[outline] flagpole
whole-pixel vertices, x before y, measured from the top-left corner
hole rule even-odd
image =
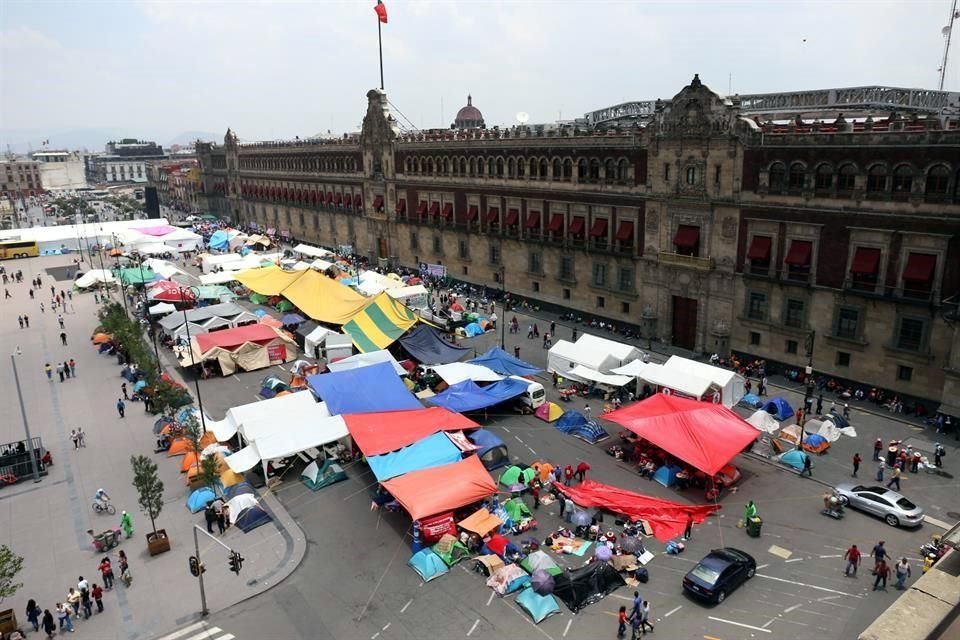
[[[381,21],[378,14],[377,18],[378,30],[379,63],[380,65],[380,70],[381,90],[384,90],[383,58],[382,53],[382,44],[381,25]]]

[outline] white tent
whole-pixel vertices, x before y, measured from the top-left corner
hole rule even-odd
[[[170,262],[165,260],[153,258],[149,258],[144,261],[144,266],[150,267],[152,271],[159,274],[168,279],[175,274],[185,274],[187,273]]]
[[[258,502],[255,496],[251,494],[240,494],[230,500],[225,504],[230,508],[228,513],[231,526],[235,523],[243,511],[257,505]]]
[[[330,412],[325,402],[317,402],[311,397],[311,403],[290,403],[284,406],[274,415],[267,416],[261,415],[243,420],[238,430],[248,442],[257,442],[264,438],[278,434],[302,424],[315,424],[331,416]],[[307,390],[291,394],[293,396],[301,395],[309,397],[313,394]],[[290,396],[280,396],[281,400]]]
[[[623,366],[612,369],[611,373],[639,378],[643,378],[644,373],[659,370],[660,365],[654,363],[644,362],[640,359],[636,359]]]
[[[245,473],[254,467],[261,460],[259,452],[255,444],[251,444],[225,458],[228,466],[235,472],[239,474]]]
[[[391,363],[397,374],[401,376],[406,375],[407,371],[401,366],[390,352],[386,350],[380,350],[356,354],[328,364],[328,368],[334,372],[359,368],[370,365],[385,362]]]
[[[471,380],[475,382],[497,382],[504,378],[485,366],[463,362],[452,363],[432,366],[433,371],[450,386],[466,380]]]
[[[674,355],[669,358],[663,366],[667,369],[677,371],[683,374],[691,374],[711,381],[721,393],[721,402],[724,406],[731,407],[737,404],[745,393],[744,378],[735,372],[708,364]]]
[[[385,290],[403,288],[404,286],[402,282],[385,276],[370,270],[360,273],[360,282],[357,288],[362,293],[369,296],[374,296]]]
[[[154,255],[160,255],[172,252],[172,248],[160,242],[150,242],[152,243],[137,244],[130,250],[138,252],[141,254]]]
[[[579,364],[593,370],[603,372],[609,372],[615,367],[621,366],[621,362],[609,354],[587,348],[565,340],[557,340],[548,352],[548,372],[555,372],[564,377]]]
[[[331,251],[321,248],[301,243],[295,246],[292,250],[297,253],[315,258],[323,258],[334,255]]]
[[[344,419],[340,416],[331,416],[319,420],[298,424],[292,424],[287,428],[259,438],[240,451],[226,458],[228,466],[237,473],[244,473],[260,462],[264,462],[294,455],[307,449],[318,448],[346,437],[349,433]]]
[[[648,365],[640,379],[659,387],[661,391],[665,389],[671,392],[676,392],[683,396],[699,399],[703,399],[715,387],[711,381],[694,375],[682,373],[676,370],[668,369],[661,365],[647,363]]]
[[[310,265],[310,267],[318,271],[325,271],[335,264],[334,263],[321,259],[315,259]]]
[[[583,381],[590,381],[615,387],[621,387],[633,381],[633,377],[621,375],[605,374],[586,367],[582,365],[578,365],[565,374],[571,379]]]
[[[156,304],[149,307],[149,313],[154,316],[159,315],[163,315],[175,312],[177,310],[175,305],[169,303],[161,302]]]
[[[218,441],[223,442],[229,440],[239,431],[247,438],[246,432],[240,429],[247,423],[256,423],[266,420],[281,424],[290,417],[303,415],[315,410],[318,404],[312,393],[305,391],[229,408],[223,420],[217,421],[208,421],[208,428],[212,428]],[[325,405],[320,411],[326,411]]]
[[[220,267],[226,269],[228,265],[235,263],[242,263],[245,259],[237,253],[229,253],[220,255],[204,254],[201,257],[202,272],[205,274],[211,273],[215,268]]]
[[[604,354],[617,362],[609,368],[622,366],[631,361],[644,357],[644,353],[634,346],[585,333],[575,343],[580,350],[587,351],[592,351]]]
[[[387,295],[394,299],[399,301],[413,309],[425,309],[428,305],[428,291],[424,285],[418,284],[410,286],[403,286],[386,290]]]
[[[780,428],[780,424],[775,417],[763,409],[759,409],[745,421],[759,430],[772,434],[776,432]]]
[[[78,288],[88,288],[94,286],[99,283],[112,283],[117,281],[109,270],[101,269],[91,269],[78,278],[74,283]]]
[[[318,326],[304,338],[304,353],[309,357],[314,357],[316,353],[316,348],[323,345],[328,334],[333,333],[333,331],[322,326]]]
[[[236,272],[226,271],[224,272],[220,272],[200,275],[199,278],[201,284],[206,285],[224,284],[232,281],[236,279]]]

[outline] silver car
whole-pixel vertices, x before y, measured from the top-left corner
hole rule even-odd
[[[836,486],[834,492],[843,504],[862,511],[882,517],[888,525],[893,526],[917,527],[921,525],[924,517],[924,511],[904,496],[883,486],[868,486],[845,483]]]

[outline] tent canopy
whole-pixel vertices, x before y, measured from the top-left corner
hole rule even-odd
[[[644,354],[634,346],[586,333],[583,333],[578,339],[575,344],[581,349],[594,352],[617,361],[614,366],[622,366],[631,361],[641,358]]]
[[[490,469],[494,469],[509,463],[509,459],[506,446],[503,440],[498,436],[492,432],[481,428],[474,431],[468,435],[469,441],[477,446],[476,455],[483,461],[486,468]]]
[[[437,365],[433,367],[434,372],[451,387],[465,381],[470,380],[477,382],[496,382],[502,380],[503,377],[484,366],[475,364],[467,363],[454,362],[449,364]]]
[[[430,404],[445,407],[452,411],[463,412],[483,409],[516,397],[526,392],[528,383],[524,381],[508,378],[482,388],[471,380],[467,380],[452,386],[428,400]]]
[[[534,591],[534,587],[527,587],[522,590],[516,599],[516,604],[529,614],[532,618],[535,624],[539,624],[543,620],[549,616],[560,612],[560,608],[555,599],[552,595],[542,595]]]
[[[503,523],[499,518],[488,511],[487,509],[481,508],[463,520],[458,523],[458,526],[466,531],[476,533],[482,537],[486,536],[492,531],[497,531]]]
[[[471,456],[459,462],[409,473],[386,481],[383,485],[408,512],[414,520],[451,510],[485,499],[496,492],[497,488],[489,474],[476,456]]]
[[[389,351],[385,350],[378,350],[365,353],[356,354],[337,361],[328,363],[328,367],[332,372],[337,372],[361,368],[370,365],[380,363],[389,363],[393,368],[396,374],[402,376],[408,373],[397,361]]]
[[[361,311],[369,302],[367,298],[315,271],[309,269],[295,273],[297,277],[282,291],[282,295],[313,320],[335,324],[345,324]]]
[[[542,370],[517,358],[498,347],[493,347],[482,355],[467,362],[483,366],[497,373],[504,375],[514,375],[522,377],[532,376],[538,374]]]
[[[794,415],[794,410],[784,398],[780,397],[773,397],[763,407],[763,409],[780,421],[786,420],[792,418]]]
[[[310,387],[318,397],[326,402],[332,414],[342,414],[396,411],[422,408],[421,404],[410,392],[399,378],[390,363],[383,362],[356,369],[309,376],[307,380]]]
[[[422,324],[416,327],[398,340],[401,344],[414,359],[426,364],[445,364],[458,361],[470,352],[469,347],[456,346],[445,340],[436,329],[427,325]]]
[[[224,442],[232,438],[243,425],[268,421],[274,421],[281,424],[290,421],[291,417],[301,415],[318,404],[311,393],[295,393],[289,395],[232,407],[228,409],[223,419],[218,421],[207,419],[206,423],[208,430],[212,430],[218,441]],[[328,410],[325,415],[330,415]]]
[[[408,566],[414,569],[426,583],[448,572],[449,568],[440,557],[431,549],[428,547],[419,551],[412,556],[408,562]]]
[[[535,410],[535,416],[547,422],[553,422],[559,419],[564,413],[561,407],[555,403],[551,402],[546,402]]]
[[[375,456],[399,449],[440,431],[455,431],[474,428],[480,425],[460,414],[441,407],[421,408],[413,410],[354,414],[344,416],[349,432],[358,448],[367,456]]]
[[[673,371],[685,375],[692,375],[709,381],[715,388],[721,392],[722,402],[726,407],[732,407],[740,401],[744,394],[744,378],[736,372],[709,364],[674,355],[669,358],[663,366],[666,371]]]
[[[594,420],[585,418],[587,417],[575,410],[568,410],[553,424],[558,430],[582,439],[591,443],[595,443],[608,437],[607,432]]]
[[[461,459],[461,452],[444,433],[436,433],[398,451],[380,455],[366,457],[367,462],[378,481],[384,482],[392,478],[414,471],[436,467],[457,462]]]
[[[381,293],[361,311],[351,314],[349,321],[344,320],[343,330],[351,336],[354,344],[360,352],[364,352],[385,349],[416,324],[418,318],[414,312],[385,293]]]
[[[745,420],[750,424],[759,430],[771,434],[777,431],[781,427],[776,418],[766,411],[762,409],[758,409],[749,417]]]
[[[622,409],[606,414],[603,418],[624,427],[698,469],[712,476],[757,438],[759,432],[729,409],[721,405],[697,401],[664,394],[656,394],[643,401]]]
[[[237,272],[234,278],[255,293],[268,296],[279,295],[303,274],[299,272],[287,272],[276,266],[263,267]]]
[[[323,258],[334,254],[331,251],[321,248],[301,243],[297,245],[293,248],[293,252],[316,258]]]
[[[332,416],[309,423],[289,426],[285,429],[260,438],[240,451],[226,458],[228,466],[239,474],[247,471],[260,461],[273,460],[294,455],[307,449],[320,447],[345,437],[348,433],[345,422],[341,416]]]
[[[624,375],[606,374],[586,367],[582,365],[578,365],[566,373],[567,377],[576,380],[585,380],[615,387],[620,387],[633,382],[633,378]]]
[[[263,344],[271,342],[279,338],[287,342],[293,341],[271,327],[260,324],[252,324],[239,327],[199,335],[193,338],[197,345],[198,353],[203,354],[216,347],[228,350],[235,349],[248,342]]]

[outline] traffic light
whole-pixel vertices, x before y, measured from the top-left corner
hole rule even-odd
[[[200,573],[200,564],[198,558],[195,556],[189,556],[189,567],[191,575],[195,577],[199,577]]]
[[[244,559],[239,552],[233,551],[230,556],[229,563],[230,570],[238,575],[239,575],[242,564]]]

